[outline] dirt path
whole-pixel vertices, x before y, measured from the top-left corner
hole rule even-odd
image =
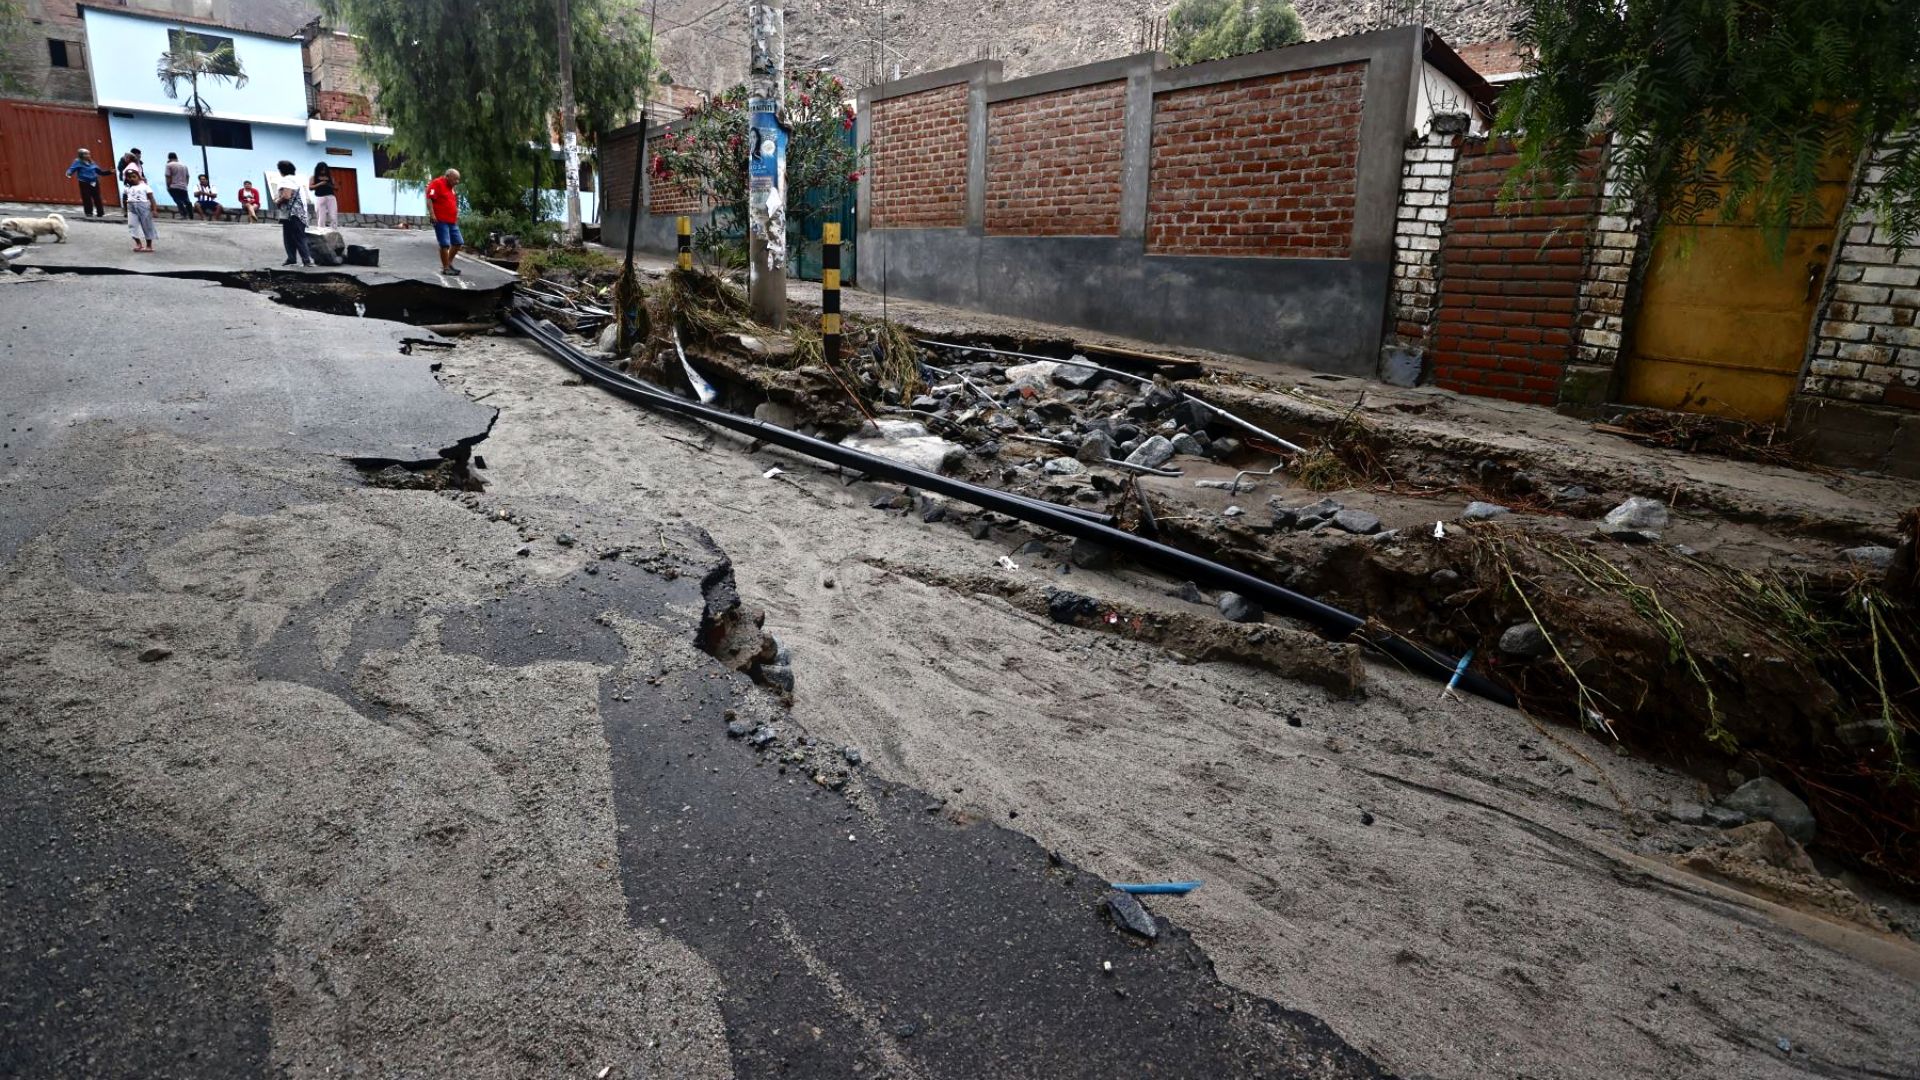
[[[1709,833],[1659,816],[1699,798],[1694,783],[1562,730],[1548,738],[1521,716],[1474,701],[1437,702],[1432,684],[1374,665],[1364,701],[1334,701],[1323,691],[1238,666],[1188,663],[1164,649],[1049,623],[999,600],[923,583],[908,567],[954,579],[991,572],[1020,536],[973,541],[960,529],[869,509],[877,486],[851,486],[769,451],[751,455],[681,423],[648,416],[582,385],[523,342],[480,338],[446,354],[443,378],[503,413],[482,450],[490,492],[506,501],[556,496],[698,520],[733,557],[742,591],[795,654],[795,717],[818,737],[862,747],[881,774],[948,796],[951,809],[1004,823],[1110,879],[1203,878],[1205,888],[1155,907],[1193,930],[1231,983],[1324,1018],[1341,1035],[1404,1075],[1445,1077],[1751,1077],[1920,1074],[1920,994],[1911,978],[1788,929],[1751,906],[1631,861],[1688,850]],[[1149,595],[1141,581],[1077,570],[1057,582],[1094,595]]]

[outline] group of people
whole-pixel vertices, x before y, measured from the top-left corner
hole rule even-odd
[[[274,208],[280,212],[287,266],[314,264],[306,233],[309,215],[307,199],[311,194],[313,228],[338,227],[338,193],[329,163],[318,162],[303,185],[292,161],[278,161],[272,194]],[[120,157],[115,169],[121,183],[121,197],[136,252],[151,252],[158,233],[154,221],[155,192],[147,182],[141,150],[135,147]],[[425,193],[440,253],[442,275],[460,275],[453,261],[465,243],[458,225],[458,197],[455,190],[462,177],[456,169],[449,169],[427,184]],[[206,220],[220,220],[226,214],[206,173],[198,176],[198,187],[188,190],[190,171],[173,152],[168,154],[162,179],[181,218],[193,218],[195,205]],[[98,183],[104,169],[81,147],[66,174],[78,182],[84,215],[105,217]],[[246,179],[236,196],[249,221],[257,221],[261,193]]]
[[[135,147],[121,156],[114,170],[122,185],[122,197],[136,251],[150,251],[157,234],[154,224],[155,192],[147,181],[142,151]],[[306,193],[312,194],[314,226],[323,228],[338,227],[338,201],[336,185],[329,163],[321,161],[303,185],[296,181],[276,182],[274,205],[285,214],[297,204],[303,231],[306,224]],[[190,188],[192,174],[176,153],[169,152],[163,171],[164,186],[181,219],[199,217],[212,221],[223,220],[227,213],[207,174],[198,174],[197,185]],[[66,175],[77,182],[84,216],[105,216],[99,183],[105,168],[93,160],[90,149],[80,148]],[[236,197],[248,221],[258,221],[262,195],[250,179],[243,181]],[[295,170],[291,162],[281,161],[276,166],[283,181],[294,176]],[[289,246],[289,266],[297,253]]]

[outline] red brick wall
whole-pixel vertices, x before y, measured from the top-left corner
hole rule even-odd
[[[871,168],[870,220],[875,228],[954,227],[965,225],[967,194],[967,84],[956,84],[872,103],[869,130],[877,134]]]
[[[598,147],[598,160],[601,173],[603,218],[606,210],[615,209],[624,214],[631,195],[629,185],[632,179],[637,135],[630,134],[618,137],[601,136]]]
[[[1126,83],[1121,80],[994,103],[988,106],[988,173],[986,203],[986,231],[996,235],[1118,235],[1124,146]]]
[[[1563,368],[1573,357],[1577,305],[1588,233],[1601,205],[1595,177],[1597,153],[1592,158],[1581,188],[1567,198],[1536,201],[1524,197],[1504,210],[1495,203],[1514,157],[1510,146],[1476,139],[1466,141],[1456,168],[1439,262],[1439,299],[1432,332],[1433,379],[1436,385],[1469,393],[1537,404],[1555,404]]]
[[[373,122],[374,116],[370,102],[364,95],[340,91],[319,90],[314,93],[314,113],[316,118],[324,120],[365,124]]]
[[[1147,240],[1149,253],[1343,259],[1349,254],[1365,71],[1364,62],[1303,70],[1161,93],[1155,99]]]
[[[655,215],[676,215],[701,213],[705,209],[698,197],[680,185],[669,180],[662,180],[656,177],[652,181],[648,193],[648,212]],[[659,143],[659,138],[648,139],[650,161]]]

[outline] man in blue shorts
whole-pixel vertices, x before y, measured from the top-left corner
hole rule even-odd
[[[458,226],[458,199],[455,189],[462,176],[456,169],[449,169],[429,183],[425,192],[439,249],[443,275],[460,275],[461,271],[452,264],[465,242]]]

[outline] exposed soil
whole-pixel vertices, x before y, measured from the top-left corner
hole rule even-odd
[[[1823,514],[1821,504],[1782,507],[1709,482],[1653,492],[1680,517],[1648,546],[1595,537],[1593,522],[1645,482],[1645,474],[1514,454],[1483,458],[1484,442],[1415,437],[1365,416],[1365,391],[1346,409],[1310,390],[1281,391],[1252,376],[1208,372],[1190,360],[1096,345],[1086,350],[1117,374],[1065,381],[1026,374],[1010,386],[1008,366],[1075,354],[1070,341],[991,339],[1029,357],[935,348],[926,373],[880,362],[890,343],[851,322],[849,356],[838,368],[820,361],[816,340],[736,330],[740,304],[701,275],[671,275],[663,287],[669,309],[702,303],[684,341],[727,406],[831,439],[881,415],[915,421],[969,449],[955,469],[972,481],[1108,513],[1131,528],[1367,615],[1388,629],[1456,654],[1468,651],[1542,715],[1585,725],[1687,768],[1722,792],[1759,773],[1786,779],[1827,823],[1821,845],[1920,888],[1920,779],[1902,745],[1920,735],[1920,624],[1910,593],[1846,563],[1839,544],[1892,541],[1901,534],[1893,515]],[[1112,434],[1117,459],[1154,434],[1192,433],[1206,453],[1166,463],[1184,474],[1175,479],[1102,466],[1039,467],[1073,453],[1096,432]],[[1308,502],[1324,491],[1382,518],[1385,536],[1363,538],[1323,527],[1309,537],[1273,527],[1271,508]],[[1764,458],[1777,473],[1791,457],[1752,432],[1645,416],[1616,429]],[[1278,445],[1229,423],[1176,406],[1178,389],[1226,405],[1278,438],[1309,447],[1276,473]],[[1496,647],[1502,631],[1536,621],[1555,642],[1551,655],[1519,662]],[[634,364],[635,373],[690,394],[677,354],[657,345]],[[1468,500],[1493,500],[1515,513],[1463,528],[1457,519]],[[1453,540],[1431,538],[1430,524],[1453,520]],[[660,311],[654,325],[663,333],[673,310]]]
[[[1691,823],[1707,793],[1695,778],[1614,752],[1613,743],[1471,699],[1441,698],[1436,685],[1369,661],[1360,700],[1242,663],[1201,661],[1186,643],[1063,624],[1038,609],[1052,587],[1090,598],[1101,613],[1205,615],[1169,594],[1178,584],[1120,566],[1102,572],[1075,566],[1057,546],[1005,521],[987,521],[983,540],[966,531],[978,517],[954,506],[941,523],[869,506],[887,488],[843,483],[792,458],[645,413],[581,385],[525,342],[483,337],[448,354],[444,378],[503,411],[478,476],[506,498],[566,492],[606,506],[637,501],[661,516],[697,518],[735,558],[741,591],[793,654],[793,718],[823,741],[861,747],[882,775],[948,795],[950,811],[1006,823],[1110,880],[1204,878],[1200,891],[1158,907],[1192,929],[1232,983],[1323,1017],[1342,1035],[1404,1074],[1461,1077],[1908,1075],[1920,1070],[1908,1032],[1920,1021],[1915,947],[1899,933],[1746,895],[1680,866],[1680,859],[1723,834]],[[1392,595],[1407,574],[1377,543],[1244,531],[1264,544],[1311,542],[1328,553],[1310,562],[1327,580],[1380,574],[1378,585],[1348,584],[1359,595]],[[1224,464],[1146,488],[1227,497],[1192,481],[1235,471]],[[1434,497],[1406,497],[1408,521],[1433,521]],[[1892,901],[1874,919],[1911,926],[1909,910]],[[1163,530],[1200,513],[1156,506]]]

